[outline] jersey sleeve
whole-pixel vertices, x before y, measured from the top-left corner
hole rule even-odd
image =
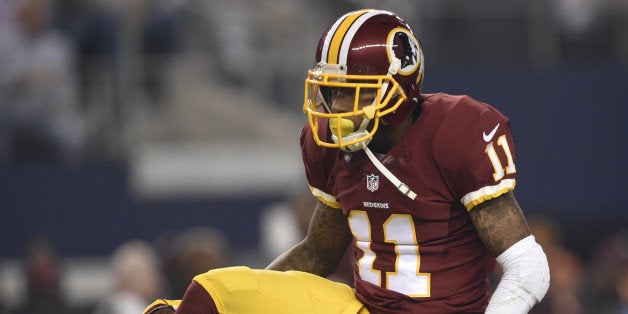
[[[441,124],[435,137],[433,149],[435,158],[440,167],[447,182],[454,194],[468,210],[485,201],[494,198],[514,189],[516,181],[515,155],[513,139],[508,118],[496,109],[486,104],[481,103],[466,95],[455,105]]]
[[[303,128],[301,133],[300,142],[303,162],[306,176],[309,187],[315,197],[324,204],[333,208],[340,208],[340,205],[334,196],[328,183],[329,179],[330,168],[333,164],[333,160],[330,154],[326,153],[329,149],[317,145],[314,140],[310,126],[307,123]],[[321,126],[320,130],[327,130],[327,127]]]

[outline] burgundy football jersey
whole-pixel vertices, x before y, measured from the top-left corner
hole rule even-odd
[[[475,205],[514,189],[515,181],[514,147],[508,118],[492,107],[465,96],[441,94],[425,94],[420,114],[407,133],[380,161],[388,169],[418,195],[413,201],[401,193],[372,163],[363,151],[347,153],[337,149],[317,146],[307,124],[301,134],[302,155],[308,182],[315,196],[329,206],[341,209],[346,216],[355,240],[354,271],[356,295],[373,313],[397,313],[401,312],[426,313],[483,312],[488,302],[489,287],[488,276],[496,263],[477,234],[468,213]],[[328,126],[324,125],[319,128],[321,138],[330,138]]]

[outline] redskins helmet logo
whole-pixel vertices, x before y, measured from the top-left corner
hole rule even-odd
[[[422,64],[423,59],[418,41],[411,32],[403,28],[394,28],[389,34],[387,42],[389,62],[393,62],[393,56],[401,61],[401,66],[399,73],[403,75],[409,75],[416,71]]]

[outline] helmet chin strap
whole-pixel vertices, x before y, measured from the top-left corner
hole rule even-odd
[[[367,145],[363,145],[363,148],[368,157],[378,170],[403,194],[412,200],[415,200],[417,194],[410,189],[406,184],[402,182],[382,164],[376,156],[372,152]]]
[[[348,152],[354,152],[363,149],[370,160],[379,171],[403,194],[412,200],[416,198],[417,194],[410,189],[406,184],[402,182],[391,172],[387,169],[367,146],[371,139],[372,138],[350,145],[339,148],[342,150]],[[366,128],[370,120],[365,118],[361,124],[357,131],[356,131],[342,138],[344,142],[368,135]],[[332,131],[332,140],[338,144],[338,138]]]

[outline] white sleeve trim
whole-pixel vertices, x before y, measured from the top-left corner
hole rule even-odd
[[[550,281],[550,274],[546,256],[541,247],[535,240],[534,236],[530,235],[514,244],[496,258],[497,262],[502,266],[504,271],[499,284],[492,296],[487,307],[486,313],[527,313],[532,307],[543,299],[549,287]]]
[[[494,198],[511,190],[513,190],[516,184],[516,179],[502,179],[498,184],[490,186],[486,186],[474,191],[467,193],[461,200],[462,204],[469,210],[476,205],[481,203],[486,200]]]
[[[309,187],[313,195],[314,196],[322,202],[329,206],[333,208],[340,208],[340,204],[338,202],[335,197],[325,192],[310,185],[309,186]]]

